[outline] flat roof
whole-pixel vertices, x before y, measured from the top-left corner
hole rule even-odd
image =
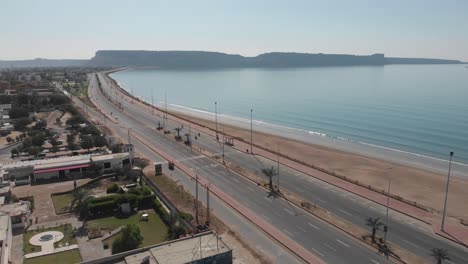
[[[43,161],[39,163],[34,165],[34,171],[43,170],[54,168],[59,168],[64,167],[81,165],[88,164],[90,161],[90,156],[86,155],[82,155],[84,156],[76,156],[59,158],[40,160]]]
[[[0,214],[0,241],[4,241],[6,239],[9,226],[8,225],[10,216],[6,214]]]
[[[129,153],[115,153],[113,154],[109,154],[97,156],[92,156],[91,159],[93,161],[104,161],[117,158],[128,158],[130,157]]]
[[[217,241],[218,237],[215,233],[211,232],[210,233],[202,234],[198,236],[191,237],[174,241],[175,242],[169,242],[153,248],[149,250],[157,262],[155,263],[162,264],[186,263],[227,252],[231,249],[226,246],[222,240]]]
[[[61,167],[56,167],[47,169],[35,170],[34,169],[34,173],[40,173],[51,172],[63,170],[69,170],[73,169],[89,167],[89,164],[82,164],[80,165],[67,166]]]

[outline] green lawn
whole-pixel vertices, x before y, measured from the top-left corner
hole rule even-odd
[[[144,211],[150,215],[148,221],[140,221],[140,214],[135,214],[127,218],[123,218],[109,217],[92,220],[88,222],[88,228],[92,228],[115,229],[121,226],[125,226],[127,224],[135,224],[139,227],[142,234],[144,238],[143,242],[141,246],[142,247],[163,242],[167,239],[168,228],[154,211],[152,209]],[[116,235],[102,242],[105,243],[109,243],[109,247],[111,246],[112,242],[118,235]]]
[[[28,259],[24,259],[23,263],[26,264],[49,264],[53,263],[68,264],[80,263],[82,260],[78,249],[74,249],[72,250],[66,251],[54,254],[38,257]]]
[[[73,196],[71,193],[67,193],[65,194],[55,195],[53,194],[51,195],[55,210],[56,214],[59,214],[68,212],[70,209],[71,204],[73,200]]]
[[[76,238],[75,240],[72,236],[72,234],[73,230],[71,224],[66,224],[68,225],[64,225],[56,227],[39,230],[28,231],[24,233],[23,238],[23,248],[24,254],[27,254],[40,251],[40,247],[38,246],[34,246],[29,243],[30,238],[39,233],[47,231],[59,231],[63,233],[64,234],[64,238],[55,244],[56,249],[60,245],[65,245],[68,241],[68,245],[77,244]]]

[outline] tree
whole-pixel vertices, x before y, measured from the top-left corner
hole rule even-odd
[[[437,261],[437,264],[441,264],[443,260],[450,260],[447,249],[437,248],[433,248],[430,255]]]
[[[105,137],[100,135],[98,136],[94,136],[93,138],[94,142],[94,146],[97,147],[103,147],[107,145],[107,141]]]
[[[87,220],[88,220],[90,216],[89,205],[88,201],[82,199],[82,200],[77,202],[74,210],[77,215],[79,219],[79,220],[83,222],[83,226],[86,226]],[[77,190],[79,190],[78,188]]]
[[[81,147],[85,149],[88,149],[88,152],[94,145],[93,138],[90,136],[84,136],[82,139],[81,143]]]
[[[34,125],[34,129],[39,130],[45,129],[47,126],[47,125],[46,121],[42,120],[40,120]]]
[[[177,140],[181,140],[180,132],[184,129],[180,127],[178,127],[174,129],[177,133],[176,141]]]
[[[9,136],[5,138],[7,139],[6,140],[9,144],[13,142],[15,140],[11,137]]]
[[[379,218],[375,218],[369,217],[366,221],[366,225],[372,228],[372,241],[374,244],[375,240],[376,232],[378,230],[380,230],[380,228],[383,224],[380,220]]]
[[[59,143],[55,138],[52,138],[50,141],[51,146],[52,144],[52,152],[54,152],[54,153],[58,151],[58,147]]]
[[[9,111],[9,115],[11,119],[16,119],[26,117],[30,116],[29,115],[29,109],[21,107],[11,107],[13,108]]]
[[[36,146],[33,146],[29,148],[28,154],[32,156],[37,156],[41,150],[40,148]]]
[[[73,204],[77,203],[78,204],[82,202],[88,196],[89,192],[87,189],[81,188],[76,188],[72,193],[73,201],[72,205]]]
[[[272,191],[273,189],[273,185],[272,180],[273,176],[277,174],[277,173],[274,167],[273,166],[270,168],[262,169],[262,171],[269,179],[269,186]]]
[[[45,135],[41,133],[37,133],[39,134],[34,135],[31,140],[32,140],[32,144],[39,147],[43,145],[45,140]]]
[[[14,123],[14,126],[15,130],[20,131],[24,130],[31,122],[28,118],[24,117],[24,118],[17,119]]]
[[[123,229],[122,227],[121,236],[114,240],[113,244],[112,245],[112,254],[123,252],[130,250],[136,249],[142,243],[143,239],[143,237],[140,230],[138,226],[134,224],[127,224]]]
[[[11,151],[11,157],[14,158],[14,157],[19,155],[19,152],[17,148],[13,148]]]

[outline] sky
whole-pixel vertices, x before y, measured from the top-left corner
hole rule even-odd
[[[134,0],[130,1],[86,0],[75,1],[53,0],[0,0],[0,60],[11,60],[41,58],[58,59],[63,58],[90,59],[97,50],[194,50],[215,51],[252,56],[267,52],[279,51],[316,53],[357,54],[361,55],[383,53],[389,57],[421,57],[454,59],[468,61],[468,0],[394,0],[390,1],[372,0],[286,0],[200,0],[184,1]]]

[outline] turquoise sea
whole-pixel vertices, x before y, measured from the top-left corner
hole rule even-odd
[[[220,114],[250,119],[250,109],[253,109],[253,118],[259,121],[302,130],[314,134],[389,148],[447,160],[449,151],[455,151],[454,160],[463,163],[468,163],[468,69],[463,65],[388,65],[377,67],[339,67],[268,69],[259,68],[190,70],[134,69],[114,73],[110,75],[126,90],[150,102],[161,104],[166,93],[168,104],[181,106],[211,112],[215,112],[215,100]]]

